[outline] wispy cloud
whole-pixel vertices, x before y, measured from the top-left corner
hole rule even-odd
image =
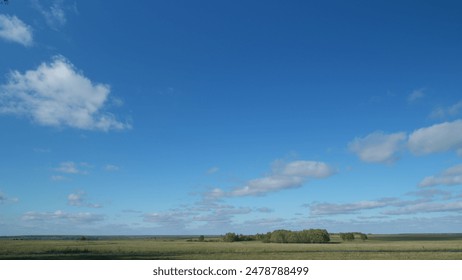
[[[84,192],[79,192],[77,193],[73,193],[69,194],[67,198],[68,200],[68,205],[73,206],[82,207],[97,208],[101,208],[103,207],[99,204],[96,204],[87,202],[86,197],[86,193]]]
[[[0,204],[13,203],[15,203],[19,201],[19,199],[17,198],[13,198],[7,197],[7,195],[1,192],[0,193]]]
[[[120,168],[118,166],[110,164],[108,164],[104,166],[104,170],[110,172],[120,171],[119,170]]]
[[[53,175],[50,177],[51,181],[58,182],[67,180],[68,179],[64,176],[60,175]]]
[[[339,204],[333,203],[314,203],[308,206],[312,215],[329,215],[346,214],[357,213],[363,210],[367,210],[385,207],[391,205],[389,204],[398,200],[394,198],[385,198],[380,200],[365,201],[361,201],[352,203]]]
[[[347,203],[315,203],[304,205],[309,208],[311,216],[327,216],[353,214],[361,213],[368,210],[379,209],[383,209],[379,216],[402,215],[410,215],[422,213],[445,212],[458,212],[462,210],[462,201],[449,192],[434,190],[419,190],[419,191],[407,193],[407,195],[416,197],[416,199],[408,200],[394,197],[377,199],[378,200],[369,200]]]
[[[457,103],[447,107],[440,106],[434,109],[430,115],[431,118],[440,118],[453,117],[459,115],[462,111],[462,100],[458,102]]]
[[[77,169],[76,164],[73,162],[62,162],[59,167],[55,168],[55,171],[68,174],[77,174],[81,172],[81,171]]]
[[[462,212],[462,201],[453,201],[455,202],[433,203],[427,202],[419,203],[396,209],[386,211],[382,214],[391,215],[406,215],[419,213],[442,212]]]
[[[410,102],[411,103],[423,98],[425,96],[423,87],[422,89],[417,89],[411,92],[408,97],[408,102]]]
[[[191,213],[183,211],[168,211],[164,212],[160,212],[148,213],[143,215],[143,221],[154,224],[155,226],[160,227],[171,229],[182,229],[188,226],[190,219]]]
[[[34,7],[44,18],[47,24],[50,28],[54,30],[58,30],[65,26],[67,19],[66,12],[73,10],[75,11],[75,6],[65,5],[64,0],[51,0],[43,1],[39,2],[38,0],[33,0],[32,2]]]
[[[69,213],[65,212],[61,210],[58,210],[53,212],[37,212],[33,211],[27,212],[22,216],[22,220],[25,221],[51,222],[67,222],[79,224],[83,224],[99,222],[104,220],[104,216],[102,215],[87,212]]]
[[[420,187],[430,187],[440,185],[445,185],[449,186],[454,185],[462,185],[462,164],[458,164],[460,165],[457,165],[447,169],[440,174],[438,175],[425,177],[419,184]]]
[[[46,126],[61,127],[65,126],[79,129],[107,131],[112,130],[122,130],[132,128],[129,124],[118,121],[111,113],[102,111],[110,93],[110,85],[102,84],[95,84],[82,74],[67,60],[61,56],[55,56],[51,63],[42,63],[36,70],[28,70],[23,74],[14,70],[10,75],[7,83],[0,86],[0,113],[18,115],[30,118],[38,124]]]
[[[59,164],[59,167],[53,169],[56,171],[61,173],[70,174],[85,174],[89,173],[85,170],[79,168],[87,166],[84,164],[76,164],[75,162],[69,161],[67,162],[63,162]]]
[[[219,172],[219,168],[215,166],[210,168],[209,168],[206,173],[206,174],[211,175],[216,173]]]
[[[12,16],[0,14],[0,38],[4,39],[4,40],[13,42],[18,43],[27,47],[32,45],[33,41],[32,28],[15,16]]]
[[[269,213],[274,212],[274,209],[266,207],[263,207],[255,209],[259,212],[264,213]]]
[[[415,130],[414,132],[409,135],[408,146],[412,153],[419,155],[455,150],[457,153],[462,154],[462,120],[458,120],[451,122],[446,122]]]
[[[265,194],[286,189],[301,187],[306,182],[310,179],[319,179],[332,176],[335,172],[335,170],[324,162],[312,161],[295,161],[288,163],[284,163],[281,161],[276,161],[270,174],[266,176],[248,181],[245,185],[237,187],[230,191],[223,191],[222,189],[216,188],[205,195],[209,198],[233,197],[265,195]]]
[[[398,158],[398,152],[403,148],[406,138],[406,134],[402,132],[390,134],[386,134],[380,131],[372,133],[363,138],[356,138],[348,144],[348,149],[352,152],[356,154],[360,159],[366,162],[379,163],[390,163],[396,161]]]

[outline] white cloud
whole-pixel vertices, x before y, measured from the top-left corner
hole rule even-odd
[[[405,207],[401,207],[397,209],[384,212],[384,214],[391,215],[401,215],[421,213],[438,212],[462,212],[462,201],[453,201],[455,202],[435,203],[429,203],[427,202],[419,203]]]
[[[34,7],[40,12],[45,19],[46,22],[49,27],[55,30],[59,30],[61,28],[66,24],[67,20],[66,14],[66,10],[70,10],[70,8],[64,6],[63,0],[44,1],[48,3],[41,3],[37,0],[33,0]],[[41,6],[42,4],[47,5],[48,7]]]
[[[65,181],[67,178],[65,176],[57,175],[53,175],[49,178],[53,181],[56,182]]]
[[[340,204],[332,203],[316,203],[309,205],[310,213],[313,215],[328,215],[347,214],[356,213],[360,211],[365,210],[385,207],[389,205],[397,199],[380,199],[382,200],[370,201],[362,201],[351,203]]]
[[[423,98],[425,96],[424,91],[424,89],[417,89],[419,90],[414,90],[408,97],[408,102],[414,102],[419,99]]]
[[[457,165],[447,169],[440,174],[435,176],[429,176],[424,178],[419,184],[420,187],[430,187],[438,185],[462,185],[462,164],[458,164],[460,165]]]
[[[458,120],[451,122],[446,122],[423,128],[416,130],[409,136],[408,145],[409,149],[416,155],[421,155],[452,150],[454,150],[458,153],[462,153],[462,120]]]
[[[68,195],[68,205],[75,206],[81,206],[83,203],[83,198],[84,194],[83,193],[79,193],[75,194],[76,193],[72,193]]]
[[[119,170],[120,168],[118,166],[110,164],[108,164],[104,166],[104,170],[110,172],[114,172]]]
[[[217,173],[219,170],[219,168],[217,167],[212,167],[208,169],[206,173],[209,175]]]
[[[348,145],[349,150],[354,153],[362,160],[366,162],[381,163],[388,163],[396,161],[398,157],[397,154],[400,149],[401,149],[403,142],[406,138],[406,134],[402,132],[398,133],[390,134],[386,134],[382,132],[378,131],[370,134],[363,138],[356,138],[351,142]]]
[[[25,46],[31,46],[33,43],[32,28],[24,23],[20,19],[15,16],[12,16],[0,14],[0,38],[3,38],[5,40],[21,44]]]
[[[85,173],[85,172],[78,169],[76,164],[72,161],[67,161],[65,162],[61,162],[58,167],[53,170],[55,170],[62,173],[70,174],[74,174]]]
[[[264,213],[270,213],[275,211],[271,208],[266,207],[263,207],[255,209],[259,212]]]
[[[95,84],[81,73],[67,60],[61,56],[55,56],[51,63],[42,63],[36,70],[28,70],[23,74],[17,71],[11,73],[7,84],[0,86],[0,113],[27,116],[40,125],[58,127],[64,126],[87,130],[99,130],[104,131],[129,129],[131,125],[118,121],[111,113],[102,111],[110,92],[110,87],[105,84]]]
[[[458,115],[461,111],[462,113],[462,101],[459,101],[459,102],[455,104],[448,107],[438,107],[433,110],[430,116],[430,117],[435,118],[439,118],[452,117]]]
[[[155,224],[157,227],[161,227],[177,229],[182,229],[186,227],[191,221],[191,214],[187,212],[177,211],[169,211],[165,212],[148,213],[144,215],[143,221],[146,222]]]
[[[6,197],[8,196],[1,192],[0,193],[0,204],[13,203],[15,203],[19,201],[19,199],[18,198],[14,198]]]
[[[87,212],[71,213],[67,213],[60,210],[52,212],[33,212],[35,211],[26,212],[22,217],[22,221],[28,221],[51,222],[57,222],[61,221],[75,223],[80,224],[84,224],[98,222],[104,220],[104,217],[101,215]]]
[[[86,193],[84,192],[80,192],[76,193],[72,193],[68,195],[68,205],[73,206],[82,207],[97,208],[101,208],[102,206],[98,204],[95,204],[86,202]]]
[[[335,173],[334,169],[327,165],[326,163],[313,161],[295,161],[286,164],[276,160],[270,175],[264,177],[250,180],[243,186],[239,186],[228,192],[226,192],[218,188],[216,188],[207,194],[207,198],[218,198],[226,196],[235,197],[265,195],[266,193],[278,191],[291,188],[296,188],[302,186],[308,179],[315,178],[327,178]]]

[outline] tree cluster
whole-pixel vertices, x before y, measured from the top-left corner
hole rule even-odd
[[[350,232],[346,233],[341,233],[339,234],[341,239],[344,241],[351,241],[355,240],[355,237],[358,236],[359,236],[360,239],[364,241],[368,239],[367,235],[363,233],[357,232]]]
[[[251,241],[256,240],[256,236],[254,235],[248,235],[238,234],[231,232],[227,233],[226,233],[223,238],[223,241],[228,242],[247,241]]]
[[[267,240],[263,240],[263,241],[275,243],[326,243],[330,241],[330,237],[328,232],[324,229],[307,229],[300,231],[280,230],[276,230],[270,233],[267,233]]]

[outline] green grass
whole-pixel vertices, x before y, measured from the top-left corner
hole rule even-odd
[[[0,259],[218,259],[226,260],[239,259],[281,259],[296,260],[300,259],[321,260],[340,260],[344,259],[355,260],[403,260],[407,259],[422,260],[428,259],[433,260],[462,260],[462,234],[454,235],[443,235],[371,235],[367,241],[356,240],[349,242],[342,242],[338,236],[332,234],[330,243],[324,244],[287,244],[263,243],[259,241],[239,242],[230,243],[220,242],[215,238],[206,238],[206,242],[191,242],[183,238],[134,239],[74,240],[22,240],[0,239]]]

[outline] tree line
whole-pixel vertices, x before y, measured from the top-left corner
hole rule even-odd
[[[247,235],[238,234],[230,232],[225,234],[223,238],[224,242],[250,241],[255,240],[259,240],[266,243],[326,243],[330,241],[330,236],[326,229],[307,229],[299,231],[293,231],[281,229],[272,231],[265,234]]]
[[[299,231],[294,231],[282,229],[274,230],[274,231],[263,234],[248,235],[238,234],[231,232],[226,233],[223,237],[223,241],[228,242],[251,241],[261,241],[265,243],[327,243],[331,241],[330,234],[324,229],[307,229]],[[358,238],[364,241],[368,239],[368,236],[366,234],[359,232],[343,232],[338,234],[342,241],[353,241]]]

